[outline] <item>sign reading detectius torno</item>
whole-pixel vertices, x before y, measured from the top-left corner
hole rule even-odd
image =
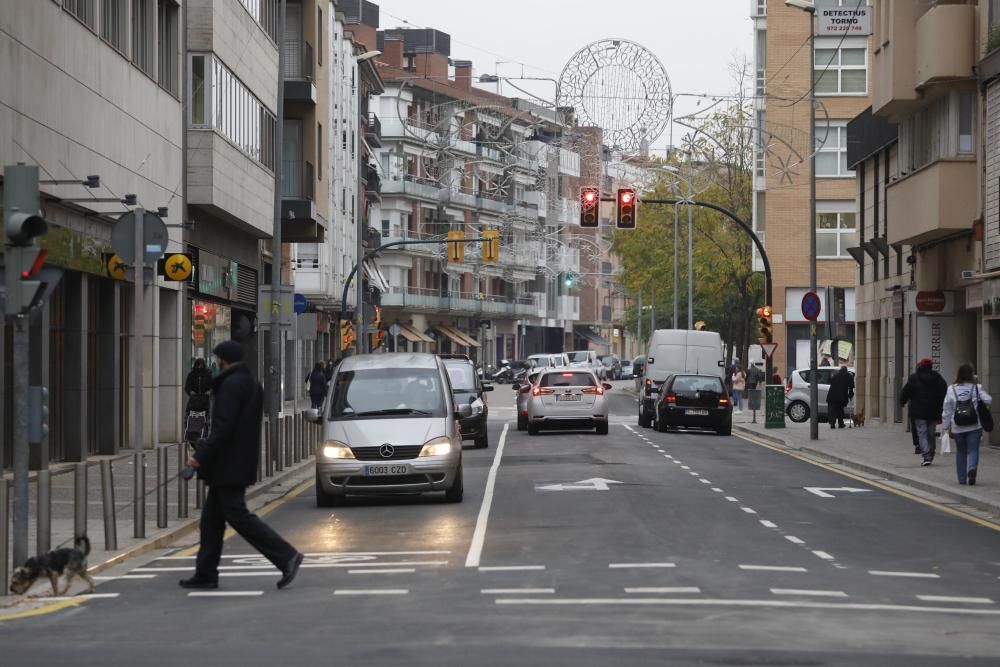
[[[871,12],[871,7],[865,6],[858,7],[845,6],[841,7],[817,9],[817,36],[867,36],[872,33]]]

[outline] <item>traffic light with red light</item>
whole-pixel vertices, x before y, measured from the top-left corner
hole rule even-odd
[[[580,222],[580,227],[599,227],[600,192],[599,188],[592,186],[580,187],[580,201],[581,205]]]
[[[763,344],[772,342],[773,329],[772,324],[772,311],[769,305],[757,309],[759,332],[759,343]]]
[[[636,191],[631,188],[622,188],[617,191],[616,206],[616,226],[620,229],[635,229],[637,222],[636,209],[637,211],[637,202]]]

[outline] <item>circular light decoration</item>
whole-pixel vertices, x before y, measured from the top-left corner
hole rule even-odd
[[[580,125],[601,127],[604,132],[604,141],[610,148],[624,152],[635,152],[641,148],[644,141],[651,142],[660,136],[666,128],[671,116],[671,90],[669,78],[663,65],[653,53],[637,43],[623,39],[604,39],[590,44],[576,53],[563,69],[558,83],[557,98],[560,106],[573,108]]]

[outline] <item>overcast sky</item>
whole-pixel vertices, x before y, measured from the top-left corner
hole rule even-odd
[[[642,44],[664,62],[674,93],[727,94],[734,89],[729,67],[734,57],[750,57],[752,46],[752,25],[748,0],[616,0],[609,2],[585,0],[373,0],[381,7],[380,28],[412,27],[433,27],[451,35],[451,58],[473,61],[476,76],[486,73],[514,77],[527,76],[558,78],[560,71],[574,53],[592,41],[619,36]],[[552,82],[517,82],[513,82],[547,99],[553,98],[555,86]],[[677,114],[694,111],[696,99],[680,97],[677,103]],[[511,96],[522,96],[506,85],[502,93]],[[653,145],[666,146],[666,135]],[[496,84],[476,84],[494,90]]]

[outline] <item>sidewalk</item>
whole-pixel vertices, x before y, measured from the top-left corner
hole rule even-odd
[[[758,412],[758,424],[749,424],[751,412],[734,415],[734,433],[752,435],[780,446],[820,456],[838,463],[959,502],[1000,517],[1000,450],[986,445],[980,447],[979,477],[975,486],[958,485],[954,454],[937,454],[932,466],[921,467],[922,458],[915,454],[910,433],[906,432],[903,424],[883,425],[869,425],[863,428],[832,429],[825,423],[820,423],[819,440],[811,441],[809,437],[809,423],[797,424],[787,420],[785,429],[764,429],[763,412]]]

